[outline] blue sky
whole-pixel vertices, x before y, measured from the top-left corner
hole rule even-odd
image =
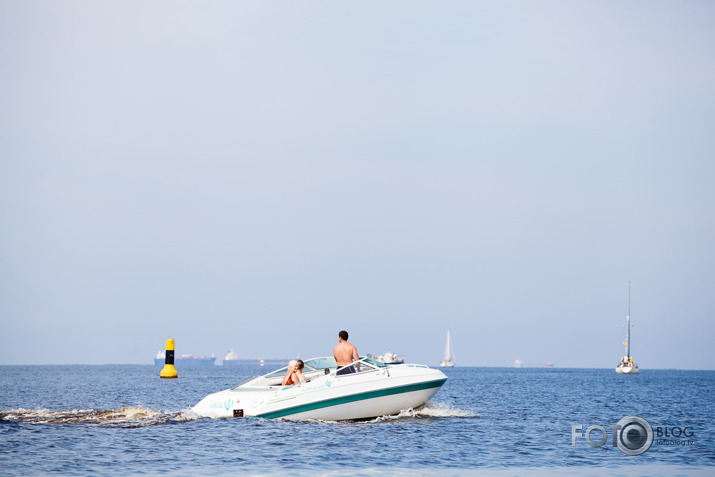
[[[361,354],[393,351],[413,362],[438,363],[448,327],[452,330],[458,365],[511,366],[517,357],[531,366],[614,367],[622,351],[629,279],[632,283],[633,354],[643,368],[714,368],[715,210],[712,126],[715,122],[715,6],[710,2],[367,1],[363,2],[0,1],[0,289],[0,364],[147,363],[172,335],[179,354],[224,356],[231,347],[243,358],[330,355],[338,330],[347,329]]]

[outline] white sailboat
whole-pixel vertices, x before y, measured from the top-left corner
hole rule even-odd
[[[622,356],[619,364],[616,368],[616,373],[621,374],[638,374],[639,372],[638,364],[634,362],[630,352],[630,283],[629,281],[628,296],[627,328],[627,340],[623,343],[625,346],[625,355]]]
[[[455,367],[454,352],[451,337],[450,331],[448,328],[444,355],[444,359],[440,363],[440,367]]]

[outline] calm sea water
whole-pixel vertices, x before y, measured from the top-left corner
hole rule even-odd
[[[178,380],[160,380],[160,367],[132,365],[78,366],[0,366],[0,475],[207,475],[474,475],[715,475],[715,371],[642,370],[639,376],[617,376],[613,370],[472,368],[446,369],[449,380],[424,409],[364,422],[298,422],[252,418],[215,420],[196,417],[188,410],[208,393],[228,388],[248,378],[269,371],[256,366],[178,368]],[[611,435],[603,447],[591,447],[582,437],[572,447],[572,426],[611,425],[632,414],[644,417],[654,427],[676,432],[688,428],[690,436],[657,441],[641,456],[627,456],[611,444]],[[597,430],[589,436],[596,442],[601,435]]]

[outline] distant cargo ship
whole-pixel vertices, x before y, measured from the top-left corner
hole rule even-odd
[[[191,355],[186,354],[174,359],[174,365],[183,366],[189,365],[194,366],[211,366],[215,364],[216,357],[215,356],[199,358],[194,357]],[[154,365],[165,365],[165,351],[159,351],[154,359]]]
[[[262,366],[266,365],[273,366],[282,366],[287,365],[290,360],[288,359],[273,359],[251,358],[239,358],[238,355],[232,348],[222,361],[222,365],[227,366],[250,365],[255,365]]]
[[[224,359],[222,364],[226,366],[249,365],[255,365],[262,366],[266,365],[273,366],[283,366],[287,365],[290,359],[267,359],[255,358],[241,359],[235,358],[237,359]]]
[[[373,355],[369,354],[368,357],[377,361],[387,364],[400,364],[404,363],[404,357],[400,357],[393,353],[389,351],[383,355]]]

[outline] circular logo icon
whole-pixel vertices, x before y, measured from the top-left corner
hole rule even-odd
[[[625,417],[618,422],[619,429],[616,432],[617,447],[626,455],[636,456],[644,453],[651,447],[654,437],[652,426],[644,417],[634,415]]]

